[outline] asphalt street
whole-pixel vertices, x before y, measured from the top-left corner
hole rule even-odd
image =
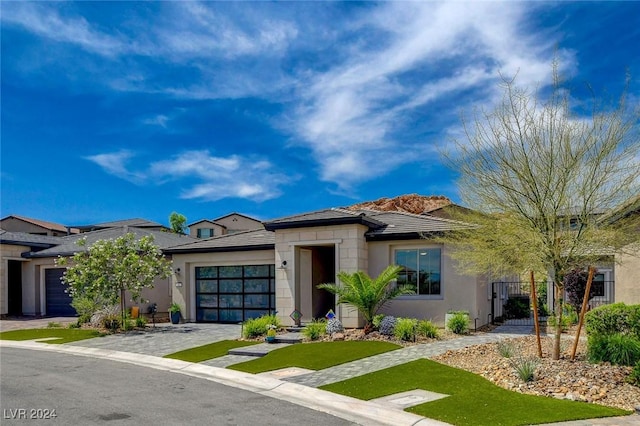
[[[0,363],[2,374],[0,388],[1,424],[76,424],[80,425],[103,424],[142,424],[165,425],[189,424],[232,425],[326,425],[339,426],[353,424],[342,419],[277,399],[190,376],[95,358],[11,348],[2,348]]]

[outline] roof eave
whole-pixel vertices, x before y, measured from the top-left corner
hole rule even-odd
[[[252,251],[267,250],[271,250],[275,249],[275,244],[261,244],[263,245],[258,245],[222,247],[209,247],[186,249],[168,249],[162,250],[166,254],[178,254],[201,253],[226,252]]]

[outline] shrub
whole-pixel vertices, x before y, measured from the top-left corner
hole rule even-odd
[[[79,320],[78,321],[71,323],[69,323],[67,327],[70,329],[74,329],[81,328],[81,324]]]
[[[385,316],[382,320],[380,324],[379,330],[382,335],[391,336],[393,336],[395,327],[397,321],[395,317],[391,316]]]
[[[633,366],[640,361],[640,340],[628,335],[618,333],[616,334],[599,334],[588,337],[588,350],[587,355],[590,362],[608,362],[618,365]]]
[[[80,324],[86,323],[90,322],[93,314],[99,309],[99,305],[93,298],[86,296],[77,295],[72,299],[71,305],[76,311],[79,316],[79,320]]]
[[[60,328],[62,325],[60,323],[56,322],[48,322],[47,327],[48,328]]]
[[[535,377],[535,371],[539,362],[535,359],[531,358],[517,358],[512,361],[512,364],[518,375],[521,380],[525,382],[533,381]]]
[[[514,319],[529,318],[530,315],[529,300],[528,298],[518,298],[514,297],[508,299],[504,306],[504,315],[509,319]]]
[[[126,318],[123,325],[123,329],[126,331],[129,331],[134,329],[135,325],[135,321],[129,318]]]
[[[503,341],[499,341],[497,345],[497,349],[500,355],[505,358],[512,358],[515,352],[515,348],[513,344],[509,342]]]
[[[326,333],[326,325],[325,320],[315,320],[310,323],[306,325],[306,326],[303,330],[303,335],[307,338],[312,341],[317,340]]]
[[[429,338],[439,338],[439,330],[431,321],[427,320],[418,321],[416,329],[418,335]]]
[[[458,334],[467,334],[469,330],[469,319],[467,314],[463,312],[455,312],[448,322],[447,326],[453,333]]]
[[[377,330],[379,330],[382,319],[386,316],[383,314],[378,314],[373,317],[372,322],[373,327]]]
[[[276,315],[263,315],[263,316],[255,318],[248,319],[243,326],[243,338],[254,338],[262,336],[266,334],[269,324],[279,329],[281,325],[279,320]]]
[[[112,305],[110,306],[105,306],[97,311],[92,315],[90,323],[94,327],[103,327],[108,329],[112,329],[111,326],[113,325],[111,321],[113,318],[117,319],[118,325],[117,323],[116,330],[119,326],[120,320],[120,310],[118,305]]]
[[[344,328],[340,320],[336,318],[332,318],[327,322],[325,330],[327,334],[332,335],[335,333],[340,333],[344,331]]]
[[[143,328],[146,326],[147,322],[147,320],[143,317],[142,316],[138,316],[135,321],[136,327]]]
[[[581,309],[586,289],[589,272],[583,269],[574,269],[565,275],[563,281],[567,296],[567,303],[577,311]],[[595,294],[595,289],[592,285],[588,299],[589,301]]]
[[[633,385],[640,387],[640,361],[635,364],[635,365],[632,371],[628,377],[626,379],[627,382]]]
[[[629,334],[634,336],[640,340],[640,305],[627,305],[623,303],[615,303],[617,304],[604,305],[588,312],[585,316],[585,327],[589,335],[605,334]]]
[[[415,341],[417,320],[410,318],[398,318],[395,325],[394,331],[394,335],[397,339],[405,341]]]

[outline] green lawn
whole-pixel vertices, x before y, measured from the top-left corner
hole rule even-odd
[[[375,341],[337,341],[335,342],[324,342],[297,344],[289,346],[273,351],[258,359],[233,365],[227,368],[252,373],[258,373],[290,367],[298,367],[313,370],[323,369],[355,360],[402,348],[400,346],[392,343]]]
[[[196,363],[226,355],[230,349],[258,344],[262,342],[228,340],[225,340],[217,342],[181,351],[166,355],[164,357]]]
[[[516,425],[534,424],[602,417],[626,415],[631,412],[598,405],[522,394],[506,390],[477,375],[425,359],[421,359],[412,362],[325,386],[321,388],[332,392],[367,400],[410,390],[421,389],[451,395],[445,398],[413,407],[406,410],[419,415],[457,425],[481,426]]]
[[[0,332],[0,340],[17,340],[15,341],[42,339],[55,337],[57,340],[48,340],[43,343],[60,344],[104,336],[105,335],[96,330],[78,329],[54,328],[47,328],[45,329],[29,329]]]

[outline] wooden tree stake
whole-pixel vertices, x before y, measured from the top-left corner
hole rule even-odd
[[[589,272],[584,295],[581,309],[579,319],[578,327],[571,355],[571,360],[575,360],[575,355],[579,341],[580,337],[581,329],[584,321],[584,317],[588,303],[591,286],[593,277],[595,270],[592,266],[589,266]]]

